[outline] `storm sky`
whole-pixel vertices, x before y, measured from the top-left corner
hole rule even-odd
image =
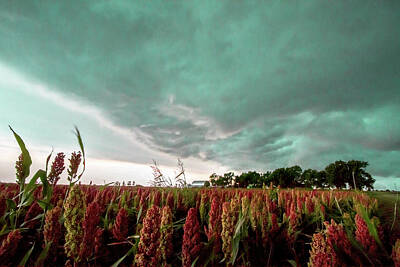
[[[184,161],[190,179],[207,177],[213,172],[258,170],[263,171],[297,164],[305,168],[323,169],[327,164],[336,160],[360,159],[371,163],[367,170],[377,179],[377,187],[400,188],[400,1],[359,0],[349,1],[281,1],[259,0],[233,1],[223,0],[201,1],[156,0],[146,1],[6,1],[0,1],[0,178],[13,179],[13,169],[18,150],[8,128],[9,124],[23,137],[38,167],[43,167],[46,156],[52,149],[68,153],[79,148],[71,131],[76,124],[82,133],[89,159],[86,179],[99,182],[125,178],[144,184],[151,178],[150,164],[154,158],[167,170],[173,172],[178,157]]]

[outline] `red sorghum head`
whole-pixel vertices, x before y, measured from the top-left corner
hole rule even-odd
[[[34,201],[28,210],[23,221],[26,222],[25,227],[32,229],[33,229],[40,224],[40,219],[37,219],[33,220],[35,217],[42,213],[42,209],[38,204],[36,201]]]
[[[128,214],[125,208],[121,208],[118,213],[116,217],[116,218],[112,231],[114,238],[119,241],[122,241],[126,239],[128,235]]]
[[[93,256],[95,252],[95,248],[94,247],[95,243],[94,241],[97,228],[100,221],[100,207],[97,202],[93,202],[88,205],[82,225],[83,229],[83,238],[82,243],[80,249],[80,258],[87,260]]]
[[[6,198],[7,199],[5,195],[0,191],[0,216],[1,218],[4,214],[7,208],[6,202]]]
[[[51,166],[51,168],[50,172],[48,176],[49,183],[55,186],[60,178],[60,176],[64,170],[65,169],[64,162],[65,155],[61,152],[57,154]]]
[[[356,228],[355,235],[356,239],[367,252],[370,255],[375,255],[378,249],[378,246],[374,238],[370,235],[367,224],[366,223],[362,217],[358,214],[356,214],[355,219]]]
[[[173,192],[171,191],[169,192],[168,192],[166,200],[166,205],[168,205],[171,209],[172,210],[173,210],[175,205],[174,204],[175,201]]]
[[[222,213],[220,200],[218,195],[215,195],[212,200],[211,207],[210,206],[209,216],[208,229],[206,229],[206,233],[208,240],[209,241],[214,240],[213,247],[214,253],[217,254],[220,252],[221,248],[221,232],[222,228],[221,221],[221,213]]]
[[[19,243],[22,238],[22,236],[19,230],[18,229],[10,232],[7,236],[2,242],[0,248],[0,262],[6,266],[8,266],[12,261],[14,257],[17,252]]]
[[[157,191],[153,192],[153,205],[159,206],[160,208],[161,198],[161,192],[159,190],[155,190]]]
[[[200,226],[197,213],[197,209],[191,208],[188,213],[184,227],[184,233],[182,247],[182,267],[190,267],[196,258],[198,257],[202,247],[200,233]]]
[[[70,163],[69,168],[67,171],[68,173],[68,180],[70,180],[70,181],[76,178],[78,169],[81,162],[81,154],[80,150],[77,154],[77,152],[73,152],[71,155],[71,157],[69,160]]]
[[[140,232],[140,240],[137,253],[135,256],[135,260],[134,265],[142,267],[143,266],[158,266],[160,259],[160,251],[159,247],[160,241],[160,221],[161,223],[160,214],[160,207],[152,205],[154,206],[147,210],[146,215],[143,220],[143,226]]]
[[[332,250],[330,246],[328,246],[327,241],[326,243],[325,236],[321,233],[317,233],[313,235],[312,241],[309,261],[308,266],[311,267],[329,267],[336,266],[337,259],[336,254]]]
[[[96,230],[94,239],[94,243],[95,255],[97,257],[101,254],[103,247],[103,235],[104,229],[97,227]]]
[[[328,222],[324,222],[324,224],[326,228],[326,237],[328,245],[333,249],[336,247],[338,249],[342,251],[348,255],[351,256],[351,250],[352,246],[349,240],[342,224],[336,224],[336,223],[332,218],[330,225]]]

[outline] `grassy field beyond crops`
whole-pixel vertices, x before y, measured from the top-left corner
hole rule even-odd
[[[374,198],[378,199],[378,213],[382,223],[392,226],[393,224],[394,233],[395,231],[399,237],[400,235],[400,192],[389,192],[373,191],[368,193],[368,195]],[[394,211],[396,207],[396,212]]]

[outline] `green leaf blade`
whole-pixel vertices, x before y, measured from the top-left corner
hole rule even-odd
[[[21,152],[23,157],[23,161],[24,177],[21,177],[22,180],[29,176],[30,172],[30,167],[32,164],[32,160],[30,155],[21,137],[13,130],[11,126],[9,126],[10,130],[12,131],[17,142],[21,150]]]
[[[29,258],[32,253],[33,250],[35,246],[35,243],[33,243],[32,247],[27,252],[23,258],[18,265],[19,266],[25,266]]]

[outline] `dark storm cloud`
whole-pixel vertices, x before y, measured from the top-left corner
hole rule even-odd
[[[302,2],[254,1],[165,1],[135,2],[118,1],[36,2],[6,2],[0,3],[0,61],[65,93],[77,95],[106,111],[117,124],[135,130],[143,142],[158,150],[183,157],[193,156],[203,159],[211,159],[238,170],[275,168],[286,164],[299,164],[305,167],[323,168],[331,160],[356,158],[370,161],[373,174],[384,176],[398,175],[400,143],[399,115],[400,107],[400,33],[396,26],[400,24],[400,1],[312,1]]]

